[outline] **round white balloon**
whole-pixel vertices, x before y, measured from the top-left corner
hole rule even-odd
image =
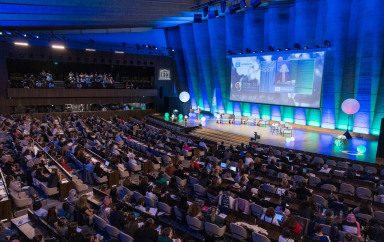
[[[190,94],[188,92],[184,91],[180,93],[179,95],[179,99],[182,103],[183,101],[184,103],[189,101],[190,99]]]
[[[358,112],[360,108],[360,106],[359,102],[355,99],[349,98],[351,99],[348,99],[344,100],[341,106],[343,112],[349,115],[354,114]]]

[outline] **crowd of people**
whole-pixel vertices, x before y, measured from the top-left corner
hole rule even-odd
[[[14,80],[10,80],[10,87],[15,88],[53,88],[56,86],[55,85],[52,74],[43,70],[41,73],[37,74],[28,73],[24,75],[21,79]]]
[[[245,227],[249,233],[273,235],[274,231],[279,234],[272,239],[280,241],[347,241],[369,239],[373,241],[382,241],[384,230],[383,226],[375,215],[382,201],[372,199],[384,195],[382,175],[368,171],[357,171],[350,166],[344,168],[344,177],[331,177],[338,170],[343,169],[310,155],[287,150],[278,150],[269,146],[240,144],[236,147],[221,144],[214,146],[208,141],[156,127],[147,122],[134,119],[127,121],[116,117],[108,122],[98,117],[83,118],[73,114],[63,118],[47,116],[40,120],[25,116],[13,119],[1,118],[0,131],[8,137],[0,145],[2,168],[10,190],[18,192],[33,200],[33,213],[49,222],[65,238],[71,241],[95,241],[116,239],[99,230],[96,221],[100,218],[137,241],[207,240],[216,237],[203,225],[212,224],[228,232],[220,236],[231,236],[233,226]],[[74,189],[69,194],[61,209],[54,207],[43,207],[40,194],[33,181],[45,182],[47,187],[56,187],[64,175],[55,169],[48,173],[44,168],[48,154],[58,160],[63,168],[88,184],[100,188],[105,194],[101,206],[95,206],[89,200],[89,196]],[[371,196],[363,200],[356,194],[344,195],[341,191],[345,182],[352,183],[356,182],[373,185]],[[116,170],[120,173],[121,183],[118,187],[106,187],[98,182],[107,177],[108,169]],[[104,158],[109,164],[92,160],[92,153]],[[7,240],[15,237],[10,231],[5,230]],[[335,189],[324,192],[325,185],[332,185]],[[354,198],[362,203],[351,202]],[[319,179],[313,184],[314,177]],[[37,148],[35,141],[41,148]]]
[[[96,73],[76,73],[70,72],[65,80],[66,82],[65,84],[67,88],[114,88],[115,81],[111,73],[105,73],[104,74],[95,72]]]

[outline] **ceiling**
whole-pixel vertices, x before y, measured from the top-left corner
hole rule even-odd
[[[195,4],[196,0],[63,0],[6,0],[0,2],[0,28],[13,30],[16,29],[48,29],[79,29],[102,28],[121,28],[156,27],[156,22],[166,17],[175,16],[174,25],[182,22],[186,12],[190,11]],[[176,18],[181,16],[181,19]]]

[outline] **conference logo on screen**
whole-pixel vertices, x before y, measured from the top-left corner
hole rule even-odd
[[[160,69],[159,72],[159,80],[171,80],[171,73],[169,69]]]

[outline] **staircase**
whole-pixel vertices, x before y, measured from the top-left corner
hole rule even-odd
[[[195,129],[191,132],[189,134],[199,138],[202,138],[210,140],[218,143],[219,144],[223,141],[224,141],[225,146],[230,145],[236,146],[242,144],[240,143],[248,144],[249,142],[249,137],[231,133],[212,129],[206,128],[198,128],[200,129]]]

